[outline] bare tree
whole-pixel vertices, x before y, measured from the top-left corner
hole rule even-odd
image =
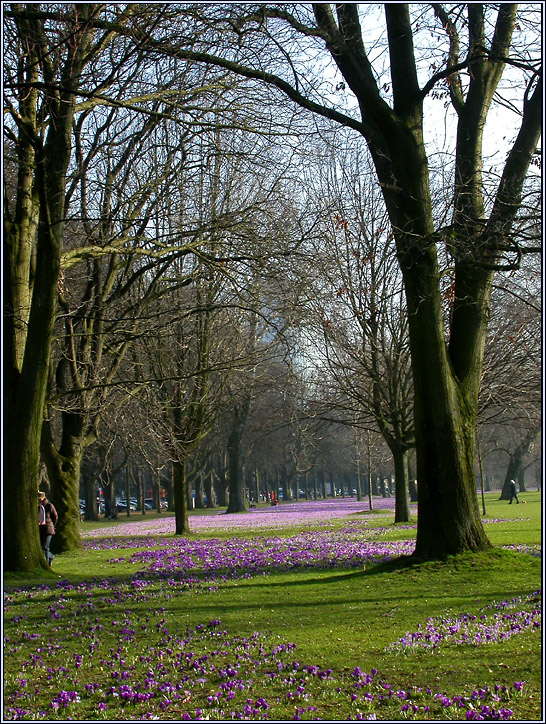
[[[484,373],[480,398],[480,426],[483,437],[491,442],[486,446],[497,455],[502,452],[504,459],[509,458],[500,499],[508,499],[511,479],[518,481],[521,490],[525,490],[525,467],[535,459],[530,454],[536,445],[536,439],[540,430],[542,409],[541,388],[542,375],[541,342],[541,274],[533,264],[525,263],[519,271],[512,272],[510,284],[501,284],[493,292],[497,300],[490,326],[484,365]]]
[[[382,200],[374,187],[372,177],[364,174],[366,161],[356,149],[349,147],[345,154],[338,143],[324,181],[322,222],[321,227],[322,234],[314,250],[314,279],[308,280],[310,320],[319,341],[315,353],[328,369],[328,377],[339,388],[344,402],[353,401],[354,413],[347,411],[349,420],[358,419],[361,426],[364,416],[374,421],[392,452],[395,471],[396,499],[395,522],[407,522],[410,518],[407,454],[414,445],[413,412],[413,395],[407,322],[401,278],[391,246],[393,237]],[[313,168],[316,176],[321,170]]]
[[[150,39],[150,46],[179,58],[188,58],[227,69],[284,95],[301,107],[359,132],[368,144],[395,238],[397,258],[404,279],[415,395],[415,423],[417,472],[420,488],[416,556],[436,556],[467,550],[487,549],[490,545],[482,525],[475,494],[474,456],[478,398],[493,280],[498,270],[515,268],[529,245],[517,222],[529,168],[541,133],[541,92],[538,41],[530,23],[519,29],[516,5],[485,6],[468,3],[464,11],[435,4],[426,19],[414,19],[407,4],[384,4],[388,59],[383,70],[382,59],[372,62],[367,52],[358,4],[321,4],[292,6],[264,5],[214,5],[201,14],[203,32],[193,45],[165,42],[159,37]],[[451,222],[439,226],[432,201],[427,138],[424,127],[424,104],[433,100],[433,91],[446,83],[457,126],[453,174],[450,194]],[[509,71],[521,81],[512,85],[511,106],[519,110],[521,122],[503,165],[490,178],[483,175],[483,134],[491,105],[502,99],[499,83]],[[444,245],[453,264],[453,299],[448,328],[444,319],[438,249]],[[421,28],[438,36],[438,50],[422,52]],[[333,62],[337,74],[305,73],[323,51],[321,70]],[[351,103],[340,103],[336,91],[350,91]]]

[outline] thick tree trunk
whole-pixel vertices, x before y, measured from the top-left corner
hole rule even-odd
[[[38,467],[35,463],[36,458],[15,456],[17,451],[10,447],[11,454],[5,457],[3,464],[3,498],[4,502],[3,523],[4,528],[3,551],[3,563],[5,571],[16,571],[27,572],[37,568],[48,569],[40,543],[38,528],[38,500],[37,493]],[[19,483],[20,479],[29,481],[23,492]],[[4,434],[4,446],[7,451],[7,438]],[[24,446],[25,452],[28,452],[28,447]]]
[[[82,545],[81,541],[78,491],[79,485],[79,475],[80,461],[73,461],[64,471],[63,465],[55,466],[55,470],[48,468],[48,473],[51,484],[51,498],[59,517],[55,535],[52,540],[51,547],[53,552],[58,553],[81,549]]]
[[[483,528],[477,501],[474,468],[474,454],[477,400],[465,394],[453,376],[444,340],[439,295],[432,290],[437,288],[436,260],[424,254],[420,265],[416,255],[405,271],[414,385],[415,389],[415,427],[419,497],[418,528],[415,555],[419,557],[438,557],[468,550],[478,551],[491,547]]]
[[[4,493],[9,503],[4,506],[4,567],[9,570],[29,570],[45,560],[36,540],[35,505],[30,502],[36,495],[40,455],[41,426],[47,386],[51,343],[56,313],[65,212],[66,174],[71,152],[71,130],[75,104],[74,88],[78,86],[81,70],[87,58],[93,31],[85,22],[93,10],[89,4],[81,4],[78,23],[73,26],[66,59],[60,61],[64,88],[58,92],[47,88],[41,101],[32,86],[39,79],[43,50],[38,39],[37,26],[27,19],[18,18],[17,28],[24,51],[21,79],[30,85],[22,89],[19,113],[26,124],[19,137],[20,158],[15,218],[4,224],[4,339],[5,345],[4,376],[4,450],[10,452],[4,463]],[[38,104],[49,113],[47,123],[40,127],[37,112]],[[79,524],[79,509],[76,492],[76,510]],[[23,6],[13,6],[16,11],[24,10]],[[65,504],[63,497],[54,504]]]
[[[190,533],[188,514],[187,495],[187,464],[183,461],[173,462],[173,490],[175,510],[175,535],[184,535]]]
[[[51,486],[51,501],[56,507],[59,519],[52,545],[53,552],[62,552],[81,549],[79,505],[79,493],[81,464],[85,448],[95,438],[86,438],[83,431],[87,415],[63,412],[62,417],[62,438],[58,451],[53,441],[50,421],[44,421],[41,438],[41,452],[46,465]]]
[[[510,492],[511,480],[514,480],[518,486],[519,492],[522,492],[520,481],[520,476],[522,468],[521,459],[514,455],[511,455],[507,469],[503,486],[499,500],[510,500]]]
[[[59,268],[58,257],[50,254],[48,247],[53,244],[53,236],[42,226],[39,233],[38,255],[33,296],[24,351],[15,349],[15,316],[10,290],[5,288],[4,311],[5,356],[4,361],[4,418],[3,441],[5,454],[3,464],[4,504],[4,533],[3,544],[4,566],[7,570],[27,571],[43,565],[44,557],[37,539],[37,491],[39,475],[41,425],[47,385],[50,345],[55,315]],[[23,361],[21,369],[16,368],[21,357]],[[8,255],[3,268],[11,263]],[[40,258],[41,251],[46,257]]]
[[[56,526],[56,532],[52,540],[51,547],[54,553],[58,553],[81,549],[82,545],[80,531],[79,500],[79,489],[80,473],[82,454],[68,457],[62,456],[51,446],[42,445],[42,450],[47,469],[51,487],[51,501],[54,505],[58,514],[58,522]]]

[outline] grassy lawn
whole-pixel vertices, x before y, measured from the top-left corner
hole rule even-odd
[[[542,721],[540,596],[532,596],[541,586],[541,559],[534,554],[541,544],[541,499],[536,491],[519,496],[524,504],[509,506],[495,494],[486,495],[486,531],[495,549],[415,566],[396,559],[396,552],[416,535],[414,525],[393,526],[391,513],[357,511],[348,517],[308,522],[303,533],[292,523],[280,529],[198,531],[184,542],[168,534],[145,539],[108,537],[127,520],[125,515],[115,525],[83,523],[82,530],[102,537],[84,539],[97,547],[57,557],[53,573],[5,577],[4,626],[4,720],[17,718],[51,720],[245,719],[256,720],[440,719],[496,718]],[[129,518],[153,523],[154,514]]]

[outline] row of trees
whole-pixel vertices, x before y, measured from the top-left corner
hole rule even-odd
[[[540,80],[533,8],[468,6],[466,15],[454,7],[435,5],[415,18],[405,5],[385,5],[387,63],[369,61],[361,20],[380,6],[330,5],[85,5],[6,5],[5,105],[4,326],[5,495],[13,502],[4,518],[6,567],[23,570],[42,563],[33,511],[41,458],[62,520],[57,540],[62,550],[79,546],[79,494],[82,460],[120,445],[123,457],[145,461],[156,476],[171,480],[177,533],[188,532],[188,469],[228,476],[230,513],[244,508],[243,457],[265,476],[304,475],[312,470],[322,440],[332,436],[332,424],[359,439],[377,430],[392,454],[396,481],[396,520],[409,519],[408,452],[415,448],[419,498],[418,556],[487,547],[475,496],[475,445],[478,414],[484,422],[484,446],[506,447],[520,477],[538,427],[538,279],[528,253],[537,246],[536,176],[529,172],[540,134]],[[518,117],[505,159],[484,173],[483,133],[490,106],[508,101]],[[441,151],[424,124],[424,104],[446,105],[446,125],[457,124]],[[103,476],[112,491],[112,469],[103,464]],[[423,39],[433,34],[439,50],[430,51]],[[513,362],[518,364],[521,393],[514,386]],[[226,455],[225,466],[211,464],[217,454]],[[495,282],[503,268],[511,275]],[[509,97],[499,83],[508,79]]]

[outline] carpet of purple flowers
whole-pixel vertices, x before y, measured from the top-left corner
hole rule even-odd
[[[162,608],[139,614],[126,610],[122,618],[103,625],[89,611],[94,605],[91,600],[74,610],[60,591],[40,591],[54,602],[49,607],[51,618],[59,623],[51,628],[47,637],[34,624],[32,633],[21,630],[20,635],[5,641],[7,653],[13,656],[22,649],[28,652],[20,671],[5,678],[4,720],[36,719],[49,720],[173,720],[307,720],[438,719],[508,720],[514,714],[510,704],[522,694],[525,682],[514,682],[513,686],[477,687],[463,695],[418,688],[403,690],[384,680],[375,669],[365,673],[356,667],[350,672],[337,672],[298,660],[295,645],[281,640],[279,636],[257,632],[248,637],[230,636],[217,619],[183,633],[170,631]],[[75,635],[80,635],[81,649],[68,659],[62,655],[65,645]],[[63,623],[65,616],[73,621]]]
[[[193,594],[215,595],[224,582],[286,572],[364,567],[369,564],[412,552],[413,540],[381,541],[382,528],[370,528],[365,520],[351,517],[345,527],[332,529],[310,505],[308,519],[297,518],[303,532],[289,535],[196,539],[165,538],[164,521],[138,522],[116,527],[108,537],[88,536],[85,545],[88,549],[117,551],[109,561],[114,575],[104,578],[4,590],[4,720],[252,720],[478,720],[507,720],[513,718],[514,704],[527,694],[524,681],[471,688],[456,693],[418,687],[404,688],[387,679],[377,670],[336,670],[299,658],[296,645],[265,629],[247,636],[233,635],[216,619],[185,629],[170,611],[172,600],[184,595],[190,607]],[[526,632],[538,632],[540,625],[540,592],[532,596],[499,602],[476,616],[464,615],[429,620],[416,631],[391,644],[391,652],[416,650],[426,656],[444,646],[475,646]],[[227,524],[228,516],[213,515],[195,519],[206,530]],[[269,517],[277,529],[297,510],[271,516],[270,511],[253,514]],[[116,577],[115,570],[120,565],[134,564],[134,574]]]

